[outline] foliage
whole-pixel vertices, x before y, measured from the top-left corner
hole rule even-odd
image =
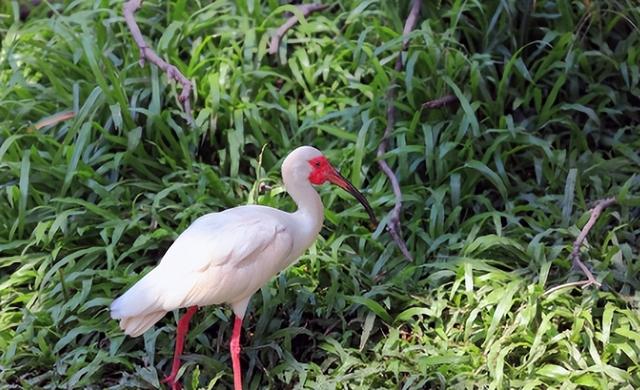
[[[393,205],[393,195],[374,158],[385,124],[386,92],[392,79],[399,79],[396,129],[386,158],[396,169],[404,194],[404,229],[415,263],[405,261],[381,226],[369,233],[364,211],[343,192],[320,188],[327,209],[322,238],[293,266],[253,297],[243,336],[243,367],[248,388],[566,388],[639,388],[640,384],[639,238],[640,96],[640,8],[635,0],[451,1],[426,2],[405,55],[406,72],[393,74],[408,2],[342,0],[293,28],[286,36],[275,59],[266,54],[268,39],[292,8],[277,1],[146,1],[137,18],[148,41],[196,83],[195,128],[188,128],[176,98],[180,90],[153,66],[142,66],[121,15],[121,0],[62,1],[41,4],[20,21],[18,1],[0,4],[0,331],[0,383],[9,388],[154,388],[170,370],[176,314],[167,316],[142,338],[125,338],[107,312],[109,303],[156,263],[175,237],[201,214],[249,202],[293,209],[279,179],[279,162],[297,144],[315,144],[364,192],[382,218]],[[213,306],[198,312],[188,341],[182,380],[188,388],[230,387],[232,378],[227,343],[231,334],[230,310]],[[604,284],[603,290],[561,289],[546,296],[548,288],[582,278],[570,265],[571,246],[595,199],[616,195],[620,205],[606,211],[590,234],[583,256]],[[453,93],[460,104],[435,110],[420,109],[423,102]],[[74,110],[76,118],[56,123],[57,114]]]

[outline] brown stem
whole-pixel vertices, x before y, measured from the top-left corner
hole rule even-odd
[[[429,108],[427,109],[439,108],[447,105],[452,104],[458,101],[457,97],[453,95],[445,95],[445,96],[432,100],[426,102],[422,104],[421,108]]]
[[[589,219],[574,242],[571,256],[573,265],[580,268],[587,278],[587,282],[584,287],[594,284],[600,287],[601,283],[597,281],[586,265],[580,260],[580,249],[589,232],[594,225],[604,209],[616,203],[615,197],[603,199],[596,202],[594,207],[590,211],[591,214]]]
[[[290,29],[298,22],[298,17],[294,14],[287,19],[276,31],[272,37],[270,43],[268,51],[269,55],[273,55],[277,53],[279,48],[281,39],[286,33]],[[305,17],[315,12],[323,10],[329,6],[324,4],[316,3],[310,4],[301,4],[296,6]]]
[[[179,71],[177,67],[165,61],[161,58],[147,45],[137,24],[134,16],[135,12],[141,8],[143,0],[128,0],[123,7],[123,12],[124,18],[134,40],[140,51],[140,65],[144,67],[145,59],[156,65],[172,79],[181,84],[182,91],[178,99],[183,105],[189,124],[193,124],[193,120],[191,112],[190,100],[190,96],[192,88],[192,83]]]
[[[548,296],[552,293],[566,287],[574,287],[578,286],[585,288],[594,285],[600,288],[602,284],[598,281],[596,279],[586,265],[580,260],[580,249],[589,232],[595,224],[604,209],[617,203],[615,197],[602,199],[597,201],[592,209],[590,209],[590,218],[584,226],[573,244],[573,248],[570,256],[571,256],[573,266],[577,266],[583,273],[587,279],[582,281],[570,282],[556,286],[546,291],[543,295]]]
[[[388,228],[389,232],[403,254],[410,261],[414,260],[411,255],[403,238],[400,220],[400,216],[402,207],[402,192],[397,177],[387,163],[382,157],[386,152],[389,143],[389,139],[394,128],[395,122],[395,107],[396,87],[394,78],[386,96],[388,104],[386,114],[387,122],[383,137],[377,151],[378,163],[381,169],[388,177],[392,187],[395,198],[395,204],[393,209],[390,213]],[[394,68],[397,73],[403,70],[402,53],[408,47],[408,34],[412,31],[416,24],[421,4],[421,0],[413,0],[412,6],[404,26],[403,33],[403,43],[401,53],[399,53]]]

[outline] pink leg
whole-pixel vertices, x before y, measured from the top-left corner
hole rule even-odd
[[[242,385],[241,370],[239,356],[241,349],[240,343],[240,339],[242,324],[242,318],[236,316],[235,319],[231,342],[230,343],[230,347],[232,360],[234,380],[234,390],[242,390]]]
[[[176,343],[173,361],[171,374],[162,381],[171,385],[172,390],[180,390],[181,388],[178,382],[176,382],[176,377],[180,368],[180,356],[182,355],[184,344],[184,339],[189,329],[189,323],[192,316],[194,315],[198,308],[197,306],[192,306],[188,308],[186,313],[182,316],[178,322],[177,330]]]

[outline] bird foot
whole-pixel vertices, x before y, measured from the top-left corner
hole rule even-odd
[[[171,390],[182,390],[182,388],[180,384],[176,379],[176,374],[171,374],[173,375],[166,376],[162,381],[162,383],[166,383],[171,386]]]

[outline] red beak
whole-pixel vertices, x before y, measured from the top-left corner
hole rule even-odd
[[[332,167],[331,171],[327,175],[327,180],[336,185],[342,188],[354,196],[363,206],[367,212],[369,216],[372,229],[375,230],[378,224],[378,222],[374,212],[372,208],[362,193],[360,192],[345,178],[334,168]]]

